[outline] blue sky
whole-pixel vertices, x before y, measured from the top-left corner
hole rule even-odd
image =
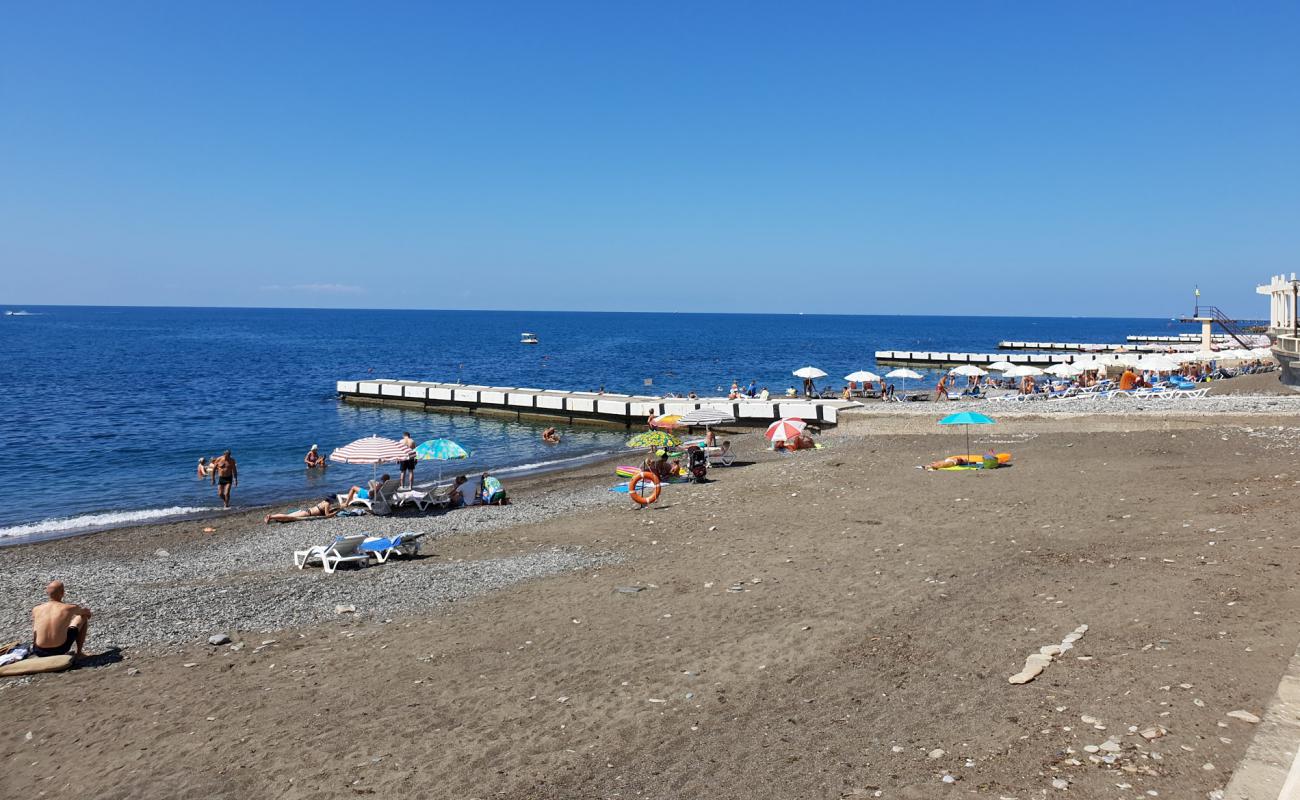
[[[1233,314],[1262,317],[1267,307],[1253,287],[1274,272],[1300,269],[1300,3],[680,3],[666,2],[376,3],[114,3],[12,3],[0,28],[0,262],[6,303],[1106,315],[1166,316],[1188,310],[1192,285]]]

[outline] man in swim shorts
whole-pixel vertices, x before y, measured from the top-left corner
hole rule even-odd
[[[218,494],[225,508],[229,508],[232,487],[238,483],[236,462],[232,455],[230,450],[226,450],[220,457],[214,460],[213,464],[212,483],[218,485]]]
[[[83,649],[88,630],[88,621],[93,614],[89,609],[63,602],[64,584],[56,580],[47,585],[45,592],[49,600],[33,608],[33,655],[39,657],[67,654],[76,645],[75,658],[83,658]]]

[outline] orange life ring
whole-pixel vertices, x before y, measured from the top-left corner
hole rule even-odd
[[[654,503],[660,495],[661,489],[661,481],[654,472],[642,471],[630,479],[628,486],[628,493],[632,500],[638,504],[644,506]],[[647,480],[653,483],[653,488],[648,496],[642,496],[637,490],[638,484]]]

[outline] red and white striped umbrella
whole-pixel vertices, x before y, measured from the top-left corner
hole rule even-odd
[[[330,454],[329,459],[336,463],[373,465],[405,461],[413,457],[413,451],[397,441],[383,437],[371,436],[356,441],[336,449]]]
[[[798,418],[783,418],[771,424],[766,430],[765,438],[771,441],[787,441],[798,437],[806,427],[806,423]]]

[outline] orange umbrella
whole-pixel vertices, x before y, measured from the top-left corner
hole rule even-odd
[[[650,425],[653,428],[664,430],[671,430],[679,425],[681,415],[665,415],[656,418]]]

